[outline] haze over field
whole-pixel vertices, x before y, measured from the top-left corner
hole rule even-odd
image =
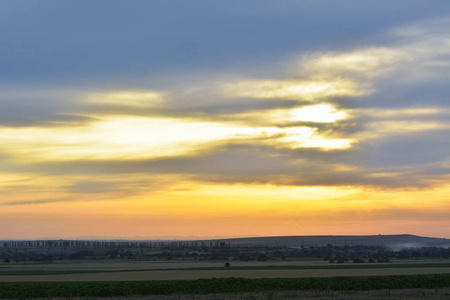
[[[0,6],[0,239],[26,239],[98,236],[105,237],[141,237],[159,239],[181,238],[308,235],[360,235],[409,233],[425,236],[450,237],[450,2],[445,0],[363,1],[264,1],[29,1],[3,0]]]

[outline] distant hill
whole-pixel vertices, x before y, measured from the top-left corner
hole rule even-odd
[[[222,239],[223,242],[228,242],[232,245],[247,245],[286,246],[299,247],[303,245],[306,246],[320,246],[330,244],[335,246],[356,245],[363,245],[384,246],[395,250],[412,247],[450,247],[450,240],[439,238],[422,237],[420,236],[405,234],[399,235],[380,235],[358,236],[336,236],[332,235],[324,236],[287,236],[265,237],[244,238]]]

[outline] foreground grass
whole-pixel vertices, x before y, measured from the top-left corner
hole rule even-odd
[[[345,277],[305,278],[260,278],[256,279],[238,278],[221,278],[190,280],[140,281],[89,282],[24,282],[0,283],[0,298],[23,298],[70,297],[111,297],[145,295],[199,295],[225,293],[243,294],[248,293],[271,293],[279,291],[359,291],[382,290],[409,289],[413,288],[432,289],[446,288],[450,287],[450,274],[428,274],[424,275],[369,276]]]
[[[442,289],[410,289],[388,290],[354,291],[316,291],[312,290],[306,291],[283,291],[271,292],[249,293],[233,293],[219,294],[197,295],[163,295],[141,296],[110,297],[94,298],[98,300],[193,300],[228,300],[232,299],[249,300],[257,300],[261,299],[266,300],[341,300],[430,300],[448,300],[450,296],[450,288]],[[89,297],[71,297],[69,298],[43,298],[35,300],[94,300]]]

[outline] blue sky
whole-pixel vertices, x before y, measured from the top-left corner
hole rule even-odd
[[[378,1],[374,2],[348,1],[290,1],[110,1],[82,1],[72,2],[50,1],[2,1],[1,25],[2,47],[1,60],[4,71],[0,73],[2,82],[12,85],[35,84],[88,84],[92,80],[106,84],[143,76],[157,77],[173,73],[207,70],[225,69],[243,64],[258,64],[266,60],[280,60],[288,56],[310,51],[343,50],[382,40],[386,30],[420,20],[444,16],[449,9],[448,1]]]

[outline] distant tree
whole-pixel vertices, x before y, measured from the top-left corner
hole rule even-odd
[[[257,260],[260,261],[266,261],[270,258],[264,254],[260,253],[259,253],[257,257]]]
[[[244,253],[240,254],[237,258],[236,256],[235,260],[248,261],[252,259],[252,258],[249,254]]]
[[[381,263],[386,262],[390,262],[389,258],[379,258],[378,257],[377,262]]]

